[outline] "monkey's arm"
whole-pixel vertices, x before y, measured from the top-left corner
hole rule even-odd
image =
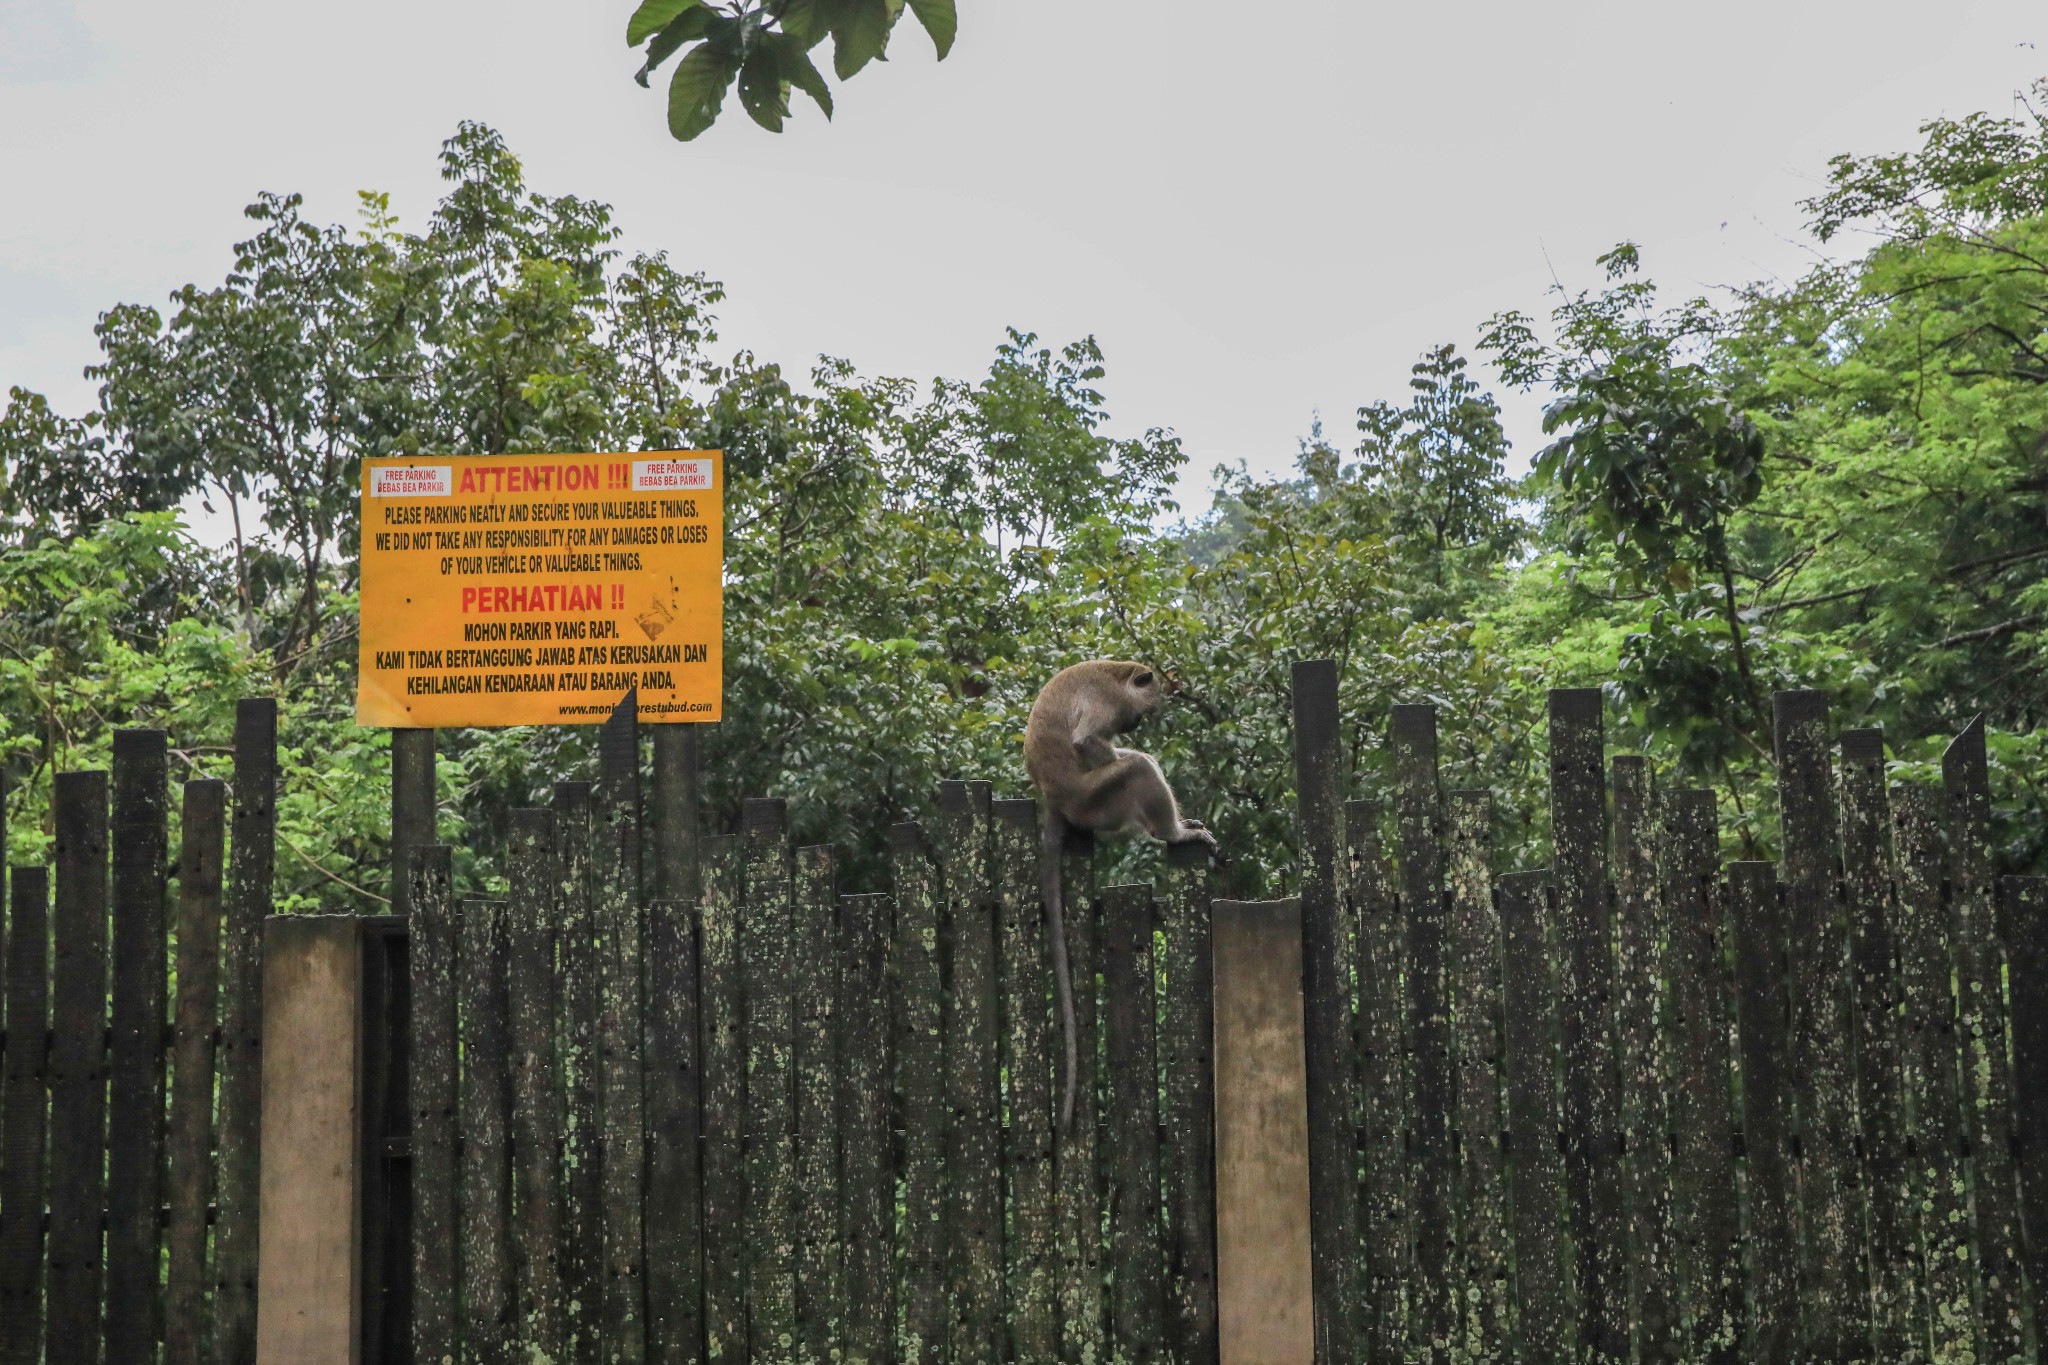
[[[1074,747],[1081,770],[1085,773],[1108,766],[1116,760],[1118,751],[1099,734],[1089,734],[1074,740]]]

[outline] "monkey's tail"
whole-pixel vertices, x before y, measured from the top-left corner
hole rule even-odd
[[[1072,983],[1063,921],[1061,859],[1069,826],[1065,818],[1048,803],[1044,813],[1041,882],[1051,943],[1057,1003],[1063,1038],[1064,1064],[1062,1100],[1059,1115],[1059,1131],[1062,1136],[1070,1130],[1077,1092],[1078,1050]]]

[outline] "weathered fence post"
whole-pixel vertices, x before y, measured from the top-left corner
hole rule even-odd
[[[1168,1297],[1169,1343],[1178,1365],[1217,1365],[1213,975],[1209,881],[1211,852],[1199,842],[1185,842],[1168,848],[1168,893],[1164,905],[1167,995],[1161,1044],[1167,1110],[1163,1127],[1163,1160],[1171,1250]]]
[[[2022,1278],[2023,1257],[2012,1152],[2013,1122],[2003,986],[2005,975],[1996,922],[1996,887],[1991,863],[1989,786],[1983,718],[1979,715],[1949,744],[1942,761],[1948,808],[1950,911],[1957,984],[1959,1039],[1963,1052],[1963,1101],[1974,1166],[1973,1196],[1981,1282],[1981,1320],[1983,1356],[1999,1362],[2021,1359],[2026,1350]]]
[[[1926,788],[1903,785],[1895,791],[1895,843],[1899,904],[1899,950],[1906,1009],[1902,1046],[1906,1089],[1913,1098],[1915,1191],[1920,1209],[1928,1315],[1919,1332],[1931,1332],[1930,1357],[1937,1360],[1960,1359],[1975,1351],[1977,1336],[1975,1314],[1977,1266],[1970,1233],[1961,1107],[1958,1095],[1958,1054],[1944,870],[1945,853],[1937,794]]]
[[[1396,705],[1392,710],[1392,739],[1402,904],[1407,922],[1406,971],[1411,1084],[1408,1109],[1412,1145],[1414,1258],[1415,1282],[1410,1291],[1412,1337],[1418,1351],[1449,1350],[1457,1314],[1452,1284],[1456,1158],[1451,1127],[1455,1090],[1445,953],[1442,801],[1439,781],[1435,707],[1428,705]]]
[[[1337,886],[1343,777],[1339,770],[1339,676],[1335,660],[1296,661],[1292,669],[1292,700],[1298,824],[1301,838],[1300,881],[1312,1230],[1314,1260],[1316,1360],[1323,1365],[1347,1365],[1356,1358],[1359,1229],[1356,1160],[1356,1067],[1351,1053],[1352,945]]]
[[[821,1365],[829,1361],[844,1328],[838,1149],[835,1036],[839,1017],[836,965],[838,899],[834,850],[828,845],[799,848],[795,859],[791,972],[794,979],[794,1067],[796,1150],[797,1309],[805,1360]]]
[[[939,893],[924,832],[919,824],[903,823],[892,828],[899,992],[895,1050],[903,1121],[903,1234],[900,1273],[905,1293],[903,1340],[899,1352],[906,1365],[931,1365],[943,1355],[946,1322],[942,1239],[944,1123],[944,1040],[938,949]]]
[[[1301,924],[1298,900],[1257,903],[1218,901],[1211,904],[1214,939],[1216,1066],[1218,1302],[1220,1353],[1224,1365],[1306,1365],[1314,1359],[1313,1300],[1306,1066],[1301,979]]]
[[[1715,1365],[1735,1365],[1744,1344],[1744,1283],[1738,1236],[1739,1210],[1730,1091],[1729,982],[1724,959],[1729,941],[1719,883],[1716,806],[1710,790],[1682,789],[1667,794],[1664,815],[1665,851],[1660,872],[1670,937],[1667,955],[1672,1010],[1668,1072],[1672,1087],[1669,1116],[1672,1151],[1672,1231],[1678,1258],[1682,1308],[1681,1357]]]
[[[1503,1061],[1507,1076],[1507,1154],[1513,1170],[1510,1217],[1515,1253],[1515,1359],[1535,1365],[1569,1360],[1573,1318],[1558,1215],[1564,1185],[1557,1106],[1557,994],[1548,926],[1553,917],[1546,871],[1532,871],[1504,876],[1498,885],[1503,957]]]
[[[844,1359],[851,1365],[876,1365],[893,1358],[895,1188],[892,1148],[889,1050],[891,901],[886,894],[869,894],[842,898],[840,977],[842,1016],[839,1121],[842,1136],[840,1225],[844,1242],[842,1270],[847,1310],[844,1332]],[[1050,1353],[1027,1358],[1050,1359]]]
[[[49,1120],[46,1359],[54,1365],[95,1361],[99,1355],[106,1118],[104,1037],[106,1027],[108,910],[108,792],[105,772],[57,773],[52,791],[56,829],[52,1035],[49,1057],[50,1116]]]
[[[951,986],[945,1001],[945,1088],[949,1121],[946,1138],[945,1250],[951,1315],[949,1358],[958,1365],[990,1365],[1001,1358],[1003,1333],[1001,1127],[997,1042],[998,1012],[995,910],[989,887],[990,784],[949,780],[940,786],[939,850],[943,872]]]
[[[797,1352],[796,1285],[796,1153],[794,1127],[794,986],[791,975],[791,871],[785,803],[777,799],[749,799],[741,806],[746,858],[747,900],[742,935],[746,1008],[747,1267],[746,1308],[754,1358],[779,1362],[794,1359]]]
[[[1346,911],[1353,921],[1358,999],[1356,1038],[1364,1154],[1360,1201],[1365,1280],[1361,1356],[1374,1362],[1400,1365],[1406,1358],[1407,1327],[1404,1298],[1411,1264],[1410,1169],[1406,1151],[1408,1090],[1404,989],[1406,937],[1401,910],[1380,842],[1378,805],[1368,801],[1352,801],[1344,809]]]
[[[217,1063],[219,1078],[213,1358],[217,1365],[245,1365],[255,1351],[258,1260],[258,1138],[262,1075],[261,936],[272,905],[275,864],[275,803],[277,787],[277,706],[274,698],[247,698],[237,703],[232,790],[234,801],[221,962],[221,1024]]]
[[[744,858],[737,836],[714,836],[702,841],[702,881],[699,1033],[702,1057],[705,1324],[706,1356],[711,1365],[741,1365],[749,1358],[744,1296],[746,1236],[747,1176],[744,1149],[747,1090],[741,918],[745,911]]]
[[[4,1083],[0,1083],[0,1124],[4,1124],[5,1149],[0,1154],[0,1207],[8,1213],[0,1227],[0,1361],[7,1365],[39,1365],[43,1342],[45,1278],[44,1225],[47,1126],[45,1098],[49,1009],[48,874],[43,867],[18,866],[11,869],[9,889],[11,931],[7,941],[6,1051]]]
[[[205,1332],[207,1212],[213,1189],[211,1127],[213,1109],[226,789],[218,779],[198,779],[185,783],[180,850],[173,1078],[168,1135],[167,1297],[165,1331],[165,1365],[199,1365]]]
[[[1746,1187],[1749,1216],[1750,1280],[1754,1311],[1748,1359],[1771,1362],[1794,1360],[1799,1338],[1798,1250],[1796,1230],[1796,1194],[1790,1149],[1792,1106],[1788,1060],[1791,1003],[1787,995],[1783,906],[1772,863],[1742,862],[1730,866],[1727,884],[1735,935]]]
[[[1049,946],[1040,889],[1040,846],[1038,805],[1032,800],[992,801],[1000,906],[1004,1034],[1003,1061],[1009,1087],[1004,1163],[1008,1175],[1014,1235],[1006,1240],[1010,1341],[1016,1360],[1053,1361],[1059,1357],[1056,1306],[1057,1234],[1054,1200],[1053,1136],[1055,1071],[1050,1064],[1055,1026],[1048,1008]]]
[[[412,1219],[412,1315],[415,1359],[426,1363],[459,1357],[457,1178],[458,1145],[457,1008],[456,973],[458,925],[452,883],[452,850],[445,844],[420,848],[407,860],[411,1034],[410,1107],[413,1192]]]
[[[111,841],[113,869],[112,979],[108,1063],[112,1122],[108,1129],[107,1157],[105,1358],[111,1361],[146,1360],[153,1355],[164,1330],[161,1291],[163,1145],[165,1134],[164,1040],[167,990],[168,797],[167,738],[162,730],[118,730],[114,737]]]
[[[412,849],[436,843],[437,792],[436,787],[436,731],[429,728],[391,730],[390,852],[391,860],[392,913],[402,915],[409,913],[409,883],[406,863]]]
[[[650,1361],[695,1365],[704,1353],[702,1181],[700,1165],[701,1102],[700,991],[696,904],[658,898],[649,905],[646,926],[647,988],[645,1022],[648,1161],[646,1200],[647,1286]]]
[[[1568,1202],[1573,1236],[1578,1248],[1579,1348],[1583,1358],[1600,1365],[1626,1360],[1629,1350],[1623,1181],[1605,1176],[1620,1169],[1617,1075],[1613,1046],[1613,933],[1607,898],[1607,839],[1603,704],[1599,688],[1553,689],[1549,695],[1551,797],[1560,946],[1563,964],[1562,1011],[1565,1082],[1563,1111]]]
[[[1641,755],[1623,755],[1613,759],[1614,823],[1614,906],[1618,933],[1617,1042],[1622,1076],[1628,1081],[1618,1092],[1628,1171],[1630,1317],[1635,1324],[1637,1356],[1648,1362],[1673,1358],[1677,1325],[1675,1262],[1670,1237],[1671,1152],[1665,1038],[1669,1021],[1664,953],[1668,932],[1657,857],[1661,831],[1654,770]]]
[[[362,1150],[357,1114],[361,988],[361,922],[357,917],[290,915],[267,919],[262,942],[265,1037],[261,1118],[260,1271],[255,1359],[258,1365],[295,1365],[312,1360],[346,1365],[360,1358],[360,1289],[358,1249]]]
[[[1864,1273],[1850,1050],[1852,1029],[1847,928],[1839,891],[1841,857],[1827,729],[1827,695],[1818,691],[1780,691],[1773,695],[1774,739],[1782,820],[1782,865],[1791,989],[1790,1079],[1799,1162],[1800,1212],[1798,1231],[1805,1322],[1801,1342],[1807,1358],[1849,1361],[1867,1355],[1867,1281]]]
[[[2001,916],[2007,946],[2011,988],[2011,1022],[2022,1217],[2026,1233],[2036,1336],[2048,1333],[2048,877],[2006,877],[2001,882]]]
[[[519,809],[511,812],[507,859],[506,960],[511,1083],[512,1146],[518,1158],[515,1179],[517,1245],[514,1343],[519,1351],[537,1359],[560,1360],[563,1350],[561,1209],[558,1148],[561,1135],[560,1072],[555,1043],[558,1012],[555,963],[558,875],[556,869],[557,820],[551,809]]]
[[[627,693],[600,729],[600,775],[593,825],[594,926],[597,934],[599,1000],[597,1026],[599,1130],[604,1154],[601,1171],[603,1248],[602,1339],[606,1356],[630,1361],[644,1358],[646,1339],[646,1270],[643,1214],[645,1139],[641,1057],[643,994],[640,756],[636,690]]]
[[[1459,1231],[1457,1353],[1468,1362],[1509,1361],[1508,1253],[1501,1142],[1501,933],[1488,861],[1492,801],[1486,791],[1457,791],[1450,794],[1448,885],[1450,976],[1454,994],[1459,1155],[1463,1197]]]
[[[1148,1365],[1163,1358],[1164,1338],[1159,1166],[1152,908],[1149,887],[1126,885],[1107,888],[1103,894],[1104,1027],[1110,1087],[1107,1133],[1112,1302],[1111,1360],[1123,1365]]]
[[[1840,735],[1844,886],[1850,923],[1855,1032],[1855,1078],[1869,1216],[1874,1345],[1877,1361],[1901,1361],[1914,1351],[1919,1275],[1913,1262],[1918,1250],[1905,1137],[1906,1115],[1898,1035],[1902,993],[1898,974],[1889,807],[1881,730],[1853,728]]]

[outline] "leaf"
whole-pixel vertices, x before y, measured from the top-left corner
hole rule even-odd
[[[872,60],[883,55],[888,41],[891,19],[889,0],[853,0],[845,8],[843,16],[833,27],[835,72],[841,81],[850,78]]]
[[[650,73],[685,43],[704,34],[713,19],[712,12],[700,4],[688,10],[659,32],[648,45],[646,60],[634,78],[644,88],[648,86]]]
[[[740,70],[739,92],[742,105],[755,122],[768,131],[779,133],[788,113],[787,98],[788,85],[782,79],[780,63],[772,46],[758,46],[749,54]]]
[[[783,41],[777,44],[776,50],[782,81],[810,95],[829,120],[833,114],[833,102],[830,90],[822,75],[810,58],[803,44],[792,35],[783,35]]]
[[[938,59],[943,60],[949,53],[955,39],[957,28],[956,0],[908,0],[909,7],[934,42]]]
[[[719,114],[724,96],[737,70],[730,58],[707,42],[692,50],[677,67],[670,84],[668,118],[671,135],[682,142],[692,140],[711,126]]]
[[[703,0],[644,0],[629,21],[626,40],[629,47],[636,47],[666,27],[686,11],[703,8]]]
[[[776,21],[783,34],[790,36],[807,49],[815,45],[829,34],[832,20],[829,11],[829,0],[789,0]]]

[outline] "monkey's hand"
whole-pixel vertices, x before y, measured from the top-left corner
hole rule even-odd
[[[1217,851],[1218,845],[1215,837],[1202,822],[1184,817],[1181,822],[1181,838],[1175,842],[1199,842],[1205,844],[1214,855]]]
[[[1081,770],[1086,773],[1107,766],[1116,760],[1116,749],[1100,736],[1091,735],[1074,742],[1074,746]]]

